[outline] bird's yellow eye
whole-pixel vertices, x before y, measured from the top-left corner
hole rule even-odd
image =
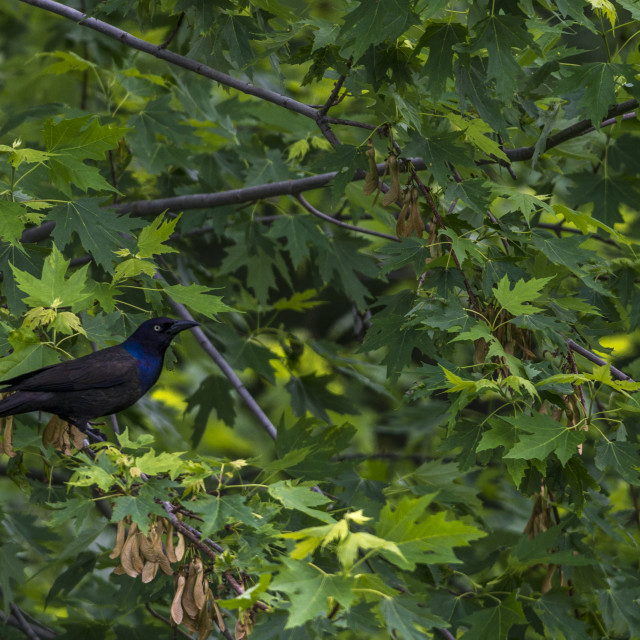
[[[159,332],[163,329],[162,328],[160,325],[156,324],[153,328],[155,332]]]

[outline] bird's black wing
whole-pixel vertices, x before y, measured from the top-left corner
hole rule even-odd
[[[90,389],[115,387],[132,379],[132,373],[137,370],[136,359],[120,346],[115,346],[98,351],[76,359],[66,361],[23,374],[7,380],[0,381],[0,386],[7,387],[2,391],[42,391],[47,392],[70,391],[81,391]]]

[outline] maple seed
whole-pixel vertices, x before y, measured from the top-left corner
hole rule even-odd
[[[177,582],[177,586],[171,607],[171,619],[177,624],[183,623],[182,622],[184,614],[181,602],[185,584],[185,578],[182,574],[178,576]]]
[[[383,197],[382,201],[382,205],[387,206],[395,202],[400,198],[401,192],[401,187],[399,171],[399,167],[396,155],[390,152],[387,162],[391,182],[389,190]]]
[[[118,558],[122,550],[124,544],[125,538],[125,524],[124,519],[118,520],[116,539],[114,547],[109,557],[112,559]]]
[[[407,213],[409,209],[410,201],[409,193],[407,191],[404,196],[404,203],[400,212],[398,215],[396,227],[396,233],[399,238],[406,237],[410,234],[410,227],[408,230],[406,227],[406,221]]]
[[[369,195],[375,191],[378,187],[378,182],[379,176],[377,166],[375,160],[375,150],[372,146],[366,153],[369,163],[369,171],[366,175],[363,189],[364,195]]]
[[[187,578],[182,597],[182,607],[188,616],[195,619],[199,613],[199,609],[194,598],[194,589],[197,575],[197,571],[194,560],[192,560],[189,566]]]

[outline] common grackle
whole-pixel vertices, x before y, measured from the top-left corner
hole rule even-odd
[[[2,391],[15,392],[0,401],[0,417],[36,411],[45,411],[56,415],[98,440],[106,439],[99,431],[90,426],[89,421],[98,417],[116,413],[131,406],[149,390],[157,380],[162,370],[164,354],[172,340],[179,332],[199,324],[192,321],[177,321],[164,316],[143,322],[132,335],[119,345],[106,348],[82,357],[49,366],[0,382],[0,386],[7,387]]]

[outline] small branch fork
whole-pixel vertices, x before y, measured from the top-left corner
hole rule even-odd
[[[12,626],[22,631],[29,640],[53,640],[58,635],[51,629],[38,621],[18,607],[14,602],[9,604],[10,613],[6,614],[0,610],[0,623]],[[2,591],[0,588],[0,598],[3,596]]]
[[[322,133],[332,145],[336,146],[340,144],[327,119],[325,111],[315,109],[308,105],[274,91],[245,82],[192,59],[173,52],[166,48],[176,34],[181,22],[180,18],[174,31],[165,42],[158,46],[144,40],[101,20],[88,16],[82,12],[52,0],[19,0],[25,3],[61,16],[83,26],[98,32],[129,47],[143,52],[234,89],[272,103],[314,120]]]

